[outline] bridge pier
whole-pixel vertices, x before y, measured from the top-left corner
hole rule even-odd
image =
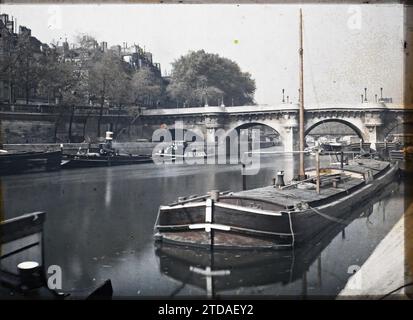
[[[295,126],[287,126],[280,132],[280,136],[284,147],[284,151],[287,152],[291,152],[296,151],[299,149],[298,128]]]
[[[371,149],[377,150],[376,149],[376,143],[379,141],[384,141],[383,126],[383,124],[380,113],[373,113],[369,116],[371,117],[366,117],[364,124],[365,130],[364,128],[363,133],[365,136],[364,140],[371,143]]]
[[[378,140],[377,137],[377,127],[373,126],[369,126],[371,127],[367,127],[366,130],[365,134],[366,138],[364,140],[365,142],[369,142],[370,144],[370,148],[374,150],[376,150],[376,144]]]

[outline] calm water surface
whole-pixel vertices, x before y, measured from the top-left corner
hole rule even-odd
[[[241,189],[242,183],[239,165],[200,165],[196,166],[143,164],[131,166],[68,170],[57,172],[10,176],[1,178],[5,218],[11,218],[27,212],[47,211],[44,235],[44,249],[45,265],[59,265],[63,270],[63,290],[71,293],[72,297],[84,297],[107,279],[111,279],[115,296],[136,298],[148,296],[207,296],[259,295],[304,297],[313,295],[333,297],[344,287],[353,267],[362,265],[380,241],[403,214],[403,183],[397,182],[388,186],[383,194],[360,206],[351,216],[349,225],[334,225],[310,245],[293,251],[269,252],[211,252],[200,250],[196,251],[172,247],[156,248],[153,239],[153,229],[159,205],[174,201],[178,196],[201,195],[212,189],[237,191]],[[247,178],[248,189],[270,184],[277,170],[285,170],[287,182],[291,178],[297,164],[293,156],[267,155],[262,159],[259,173]],[[37,253],[29,253],[19,259],[27,258]],[[309,166],[314,159],[308,158]]]

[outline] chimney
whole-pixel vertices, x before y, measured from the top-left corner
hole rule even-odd
[[[383,99],[383,89],[381,86],[380,91],[380,99]]]
[[[100,46],[102,51],[105,52],[107,51],[107,42],[103,41],[104,42],[101,42]]]
[[[13,18],[12,16],[12,20],[9,20],[8,14],[7,16],[6,14],[4,19],[5,21],[5,25],[7,29],[10,33],[14,33],[14,23]]]
[[[367,88],[364,88],[364,93],[365,91],[364,97],[364,101],[367,102]]]
[[[0,20],[2,21],[5,26],[6,26],[6,25],[8,21],[8,15],[6,14],[1,14],[0,16]]]

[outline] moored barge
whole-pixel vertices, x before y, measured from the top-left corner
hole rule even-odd
[[[60,168],[62,155],[60,151],[31,152],[12,152],[4,150],[5,151],[0,153],[0,175],[6,175],[24,173],[59,170]]]
[[[204,247],[247,249],[255,248],[278,249],[289,248],[307,241],[333,223],[345,223],[345,217],[353,207],[362,205],[392,181],[398,173],[398,164],[371,159],[356,159],[345,166],[334,165],[320,169],[319,182],[319,192],[317,188],[317,176],[314,170],[307,170],[308,177],[305,182],[295,182],[285,186],[274,185],[243,191],[226,193],[212,192],[208,195],[180,201],[160,207],[155,227],[155,239],[162,242]]]

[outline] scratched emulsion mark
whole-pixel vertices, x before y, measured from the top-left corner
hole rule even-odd
[[[2,185],[1,176],[0,178],[0,223],[5,220],[4,209],[4,205],[3,196]],[[4,148],[3,147],[2,138],[2,122],[0,118],[0,149]],[[0,228],[0,258],[2,254],[2,242],[3,244],[2,237],[2,228]]]
[[[413,203],[413,189],[412,185],[413,175],[413,162],[408,156],[405,160],[406,171],[410,174],[408,178],[409,181],[406,185],[404,194],[405,210],[404,218],[405,234],[404,240],[405,246],[405,284],[413,283]],[[404,37],[405,37],[403,46],[404,52],[404,68],[405,72],[404,77],[404,108],[413,109],[413,58],[411,53],[413,37],[413,24],[412,20],[413,14],[413,8],[406,5],[404,12]],[[409,286],[405,288],[405,294],[411,298],[413,298],[413,286]],[[413,134],[407,125],[403,127],[405,135]]]
[[[2,182],[0,178],[0,223],[4,221],[4,206],[3,197],[2,186]],[[2,254],[2,245],[3,241],[2,240],[3,236],[2,234],[2,230],[0,227],[0,258]]]

